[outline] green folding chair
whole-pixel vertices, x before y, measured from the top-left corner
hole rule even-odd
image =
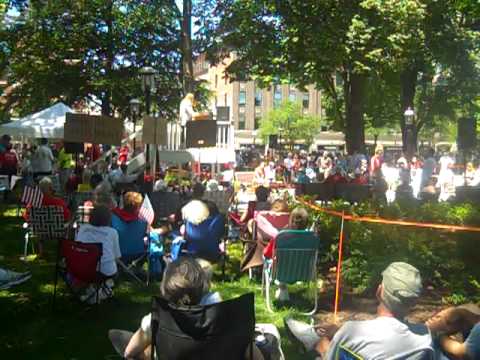
[[[263,269],[262,286],[266,299],[267,309],[273,313],[271,304],[270,287],[272,282],[276,281],[287,284],[293,284],[299,282],[314,283],[314,307],[312,311],[305,313],[305,315],[312,315],[317,311],[318,303],[317,278],[317,264],[318,252],[320,241],[317,235],[311,231],[299,230],[283,230],[277,235],[274,252],[274,258],[265,260]]]

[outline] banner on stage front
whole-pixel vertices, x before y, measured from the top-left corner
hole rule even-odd
[[[167,135],[167,122],[165,119],[148,116],[144,116],[143,121],[143,129],[142,133],[143,133],[142,139],[144,144],[151,144],[162,145],[164,146],[168,144]]]
[[[123,134],[123,124],[121,120],[106,116],[67,113],[64,129],[64,139],[66,142],[79,143],[89,143],[115,145],[121,145],[121,142]]]

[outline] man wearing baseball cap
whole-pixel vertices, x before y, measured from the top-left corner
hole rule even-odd
[[[376,295],[379,302],[377,309],[377,316],[374,320],[358,321],[348,321],[339,330],[334,326],[325,326],[315,327],[290,319],[285,320],[288,330],[303,344],[307,351],[314,351],[323,358],[332,360],[342,358],[344,354],[349,354],[348,358],[369,359],[434,359],[434,353],[432,339],[428,328],[424,324],[413,325],[403,320],[420,296],[422,289],[421,277],[419,271],[411,265],[403,262],[393,262],[382,273],[383,279],[377,290]]]

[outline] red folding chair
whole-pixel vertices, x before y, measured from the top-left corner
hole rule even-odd
[[[98,299],[99,291],[104,285],[106,277],[99,272],[102,253],[102,243],[86,243],[70,240],[63,240],[61,246],[61,254],[64,260],[64,267],[59,269],[59,273],[64,279],[67,285],[74,295],[78,295],[84,289],[90,285],[94,285],[97,291],[91,296],[96,296],[95,303],[98,303]],[[57,284],[57,279],[55,279],[53,299],[53,303],[55,303]]]
[[[238,229],[238,233],[241,240],[246,240],[248,232],[247,225],[249,221],[254,218],[255,211],[256,205],[256,201],[249,201],[248,203],[246,219],[242,223],[241,219],[241,215],[236,212],[228,212],[229,227]]]

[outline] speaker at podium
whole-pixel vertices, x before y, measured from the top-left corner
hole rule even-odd
[[[204,120],[200,121],[191,121],[187,122],[186,127],[186,147],[189,148],[216,147],[217,133],[217,122],[214,120]]]

